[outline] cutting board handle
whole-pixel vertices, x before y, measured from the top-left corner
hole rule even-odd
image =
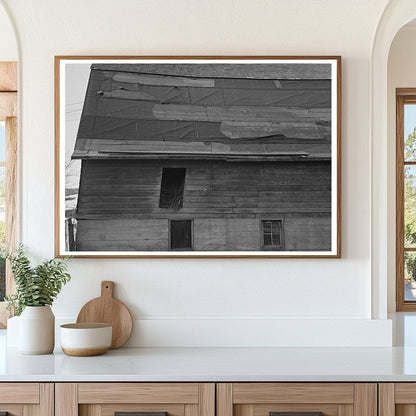
[[[115,286],[114,282],[110,281],[102,281],[101,284],[101,297],[113,297],[114,286]]]

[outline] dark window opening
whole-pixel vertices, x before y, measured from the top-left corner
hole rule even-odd
[[[183,207],[183,200],[184,188],[185,180],[186,168],[163,168],[162,175],[161,187],[159,205],[160,208],[169,208],[173,209],[178,210]]]
[[[282,220],[262,220],[263,246],[264,249],[283,249],[283,233]]]
[[[181,250],[192,249],[192,220],[170,220],[170,250]]]

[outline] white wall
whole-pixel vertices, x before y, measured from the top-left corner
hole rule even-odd
[[[18,61],[18,55],[16,41],[11,22],[4,8],[0,6],[0,61]]]
[[[387,169],[389,181],[388,186],[389,203],[388,210],[388,236],[389,234],[388,243],[389,258],[388,269],[388,308],[389,312],[394,312],[396,307],[395,298],[396,292],[395,267],[396,269],[395,254],[395,234],[396,230],[395,225],[395,196],[396,188],[395,184],[396,150],[396,121],[395,117],[396,113],[396,88],[416,87],[416,26],[403,27],[396,35],[390,49],[388,64],[388,162]]]
[[[73,259],[71,269],[73,278],[55,304],[55,313],[61,318],[71,320],[87,300],[98,295],[100,280],[109,279],[117,282],[117,296],[127,304],[137,319],[136,335],[130,345],[385,345],[391,343],[389,322],[385,321],[386,299],[379,300],[378,320],[371,321],[372,302],[371,287],[371,203],[370,92],[370,55],[374,32],[387,0],[295,0],[213,0],[209,1],[177,0],[126,0],[115,2],[111,0],[0,0],[10,8],[21,40],[21,153],[22,240],[36,256],[53,257],[54,219],[54,133],[53,56],[77,54],[158,55],[180,54],[245,55],[341,55],[343,59],[342,162],[342,259],[216,259],[165,259]]]

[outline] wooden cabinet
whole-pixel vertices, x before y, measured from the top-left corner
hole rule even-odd
[[[54,385],[51,383],[0,383],[0,415],[17,416],[54,416]]]
[[[0,383],[0,415],[17,416],[113,416],[117,415],[162,416],[400,416],[416,416],[416,382],[409,383],[261,383],[112,383]]]
[[[379,383],[379,416],[416,416],[416,382],[411,383]]]
[[[282,411],[285,416],[319,416],[321,411],[322,416],[377,416],[377,383],[219,383],[217,387],[216,403],[217,407],[217,416],[284,416],[277,413]]]
[[[139,416],[158,416],[154,413],[165,413],[169,416],[215,416],[215,383],[56,383],[55,388],[55,416],[113,416],[118,412],[128,412],[132,416],[137,412],[143,412]]]

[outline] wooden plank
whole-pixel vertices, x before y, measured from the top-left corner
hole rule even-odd
[[[102,409],[100,405],[88,404],[90,405],[83,405],[79,406],[79,416],[103,416]],[[111,416],[115,415],[114,414],[114,410],[111,414]]]
[[[330,200],[312,202],[302,201],[293,201],[289,203],[271,202],[264,202],[256,200],[249,200],[238,203],[232,198],[227,201],[227,198],[225,197],[198,199],[189,199],[185,198],[185,206],[180,209],[180,213],[197,213],[201,210],[211,209],[218,212],[233,212],[236,214],[251,209],[255,212],[259,213],[264,211],[271,212],[280,212],[284,211],[291,212],[316,212],[320,210],[323,212],[330,212],[331,208],[330,204]],[[77,218],[81,218],[85,214],[92,212],[99,214],[126,214],[130,213],[131,215],[149,213],[157,213],[161,218],[175,214],[175,211],[164,211],[160,208],[155,208],[155,199],[146,199],[129,201],[128,205],[122,205],[123,201],[115,202],[107,204],[104,198],[98,201],[88,202],[83,201],[82,211],[78,210]],[[140,231],[140,228],[134,230],[135,233]],[[137,203],[142,203],[138,207]]]
[[[187,104],[211,106],[257,106],[262,107],[266,106],[271,107],[301,107],[307,109],[326,109],[331,107],[331,101],[330,90],[317,90],[299,91],[278,89],[262,90],[222,89],[204,90],[196,88],[191,88],[189,92],[189,102],[184,101],[174,100],[167,103]],[[208,90],[211,94],[206,94]]]
[[[55,414],[54,410],[55,406],[54,398],[55,388],[55,383],[40,383],[39,387],[40,399],[39,408],[39,412],[40,416],[54,416]]]
[[[224,208],[216,207],[208,207],[202,206],[197,209],[189,208],[183,209],[178,213],[167,212],[162,213],[153,209],[143,209],[136,213],[129,210],[116,209],[108,210],[103,210],[99,213],[93,209],[84,209],[82,215],[77,216],[79,221],[94,220],[111,221],[129,219],[146,219],[150,220],[165,219],[182,219],[199,218],[250,218],[263,216],[295,215],[331,215],[331,208],[322,206],[310,207],[298,207],[295,209],[288,207],[262,207],[258,208],[254,207],[239,207],[241,208],[229,207]]]
[[[274,107],[264,106],[241,106],[215,107],[191,105],[179,104],[155,104],[153,108],[153,114],[155,118],[162,120],[185,120],[217,122],[229,121],[230,122],[240,121],[249,122],[256,122],[266,120],[277,122],[285,122],[293,120],[299,123],[315,121],[324,121],[329,122],[331,119],[331,108],[326,108],[318,109]],[[129,91],[122,91],[124,96]]]
[[[0,92],[17,92],[17,62],[0,62]]]
[[[150,152],[131,150],[120,151],[108,149],[103,149],[102,151],[96,152],[90,151],[83,153],[75,153],[72,159],[95,160],[123,160],[149,161],[158,160],[164,160],[169,163],[173,161],[194,161],[198,160],[207,161],[223,161],[229,163],[249,162],[253,163],[260,162],[299,162],[303,161],[312,162],[330,162],[330,153],[312,155],[302,152],[296,152],[284,153],[284,152],[251,154],[235,153],[183,152],[168,152],[164,151]]]
[[[332,403],[345,404],[354,403],[354,397],[353,384],[349,383],[255,383],[234,383],[233,390],[234,403],[250,404],[263,403]]]
[[[131,101],[127,101],[122,99],[112,98],[107,98],[104,96],[97,96],[95,104],[97,105],[91,110],[87,105],[83,111],[83,115],[98,117],[102,117],[106,120],[111,119],[122,119],[127,121],[136,120],[153,120],[154,118],[153,112],[154,102],[140,101],[135,100]],[[96,130],[96,122],[94,127]]]
[[[175,219],[189,219],[190,215],[193,218],[250,218],[262,216],[298,215],[328,216],[331,212],[331,208],[322,206],[306,207],[296,207],[296,210],[292,207],[286,207],[282,206],[276,207],[261,207],[247,206],[239,207],[229,206],[224,208],[213,206],[208,206],[203,205],[195,209],[195,207],[185,208],[181,209],[180,212],[163,212],[150,208],[146,208],[136,212],[131,209],[124,210],[120,208],[104,210],[90,209],[85,208],[82,213],[75,217],[80,221],[87,220],[120,221],[126,219],[145,219],[152,220]]]
[[[195,404],[185,404],[184,407],[184,416],[199,416],[199,405]]]
[[[256,59],[263,59],[266,57],[251,57],[253,65],[239,64],[237,57],[233,57],[234,63],[221,63],[215,64],[207,62],[202,65],[200,64],[193,65],[189,63],[178,63],[172,64],[162,60],[158,63],[142,63],[138,64],[134,63],[120,64],[92,64],[92,70],[117,71],[166,75],[174,76],[191,77],[230,78],[269,79],[331,79],[331,66],[327,63],[319,64],[301,63],[257,63]],[[217,59],[215,56],[210,59]],[[279,59],[277,56],[273,59]]]
[[[198,384],[194,383],[188,383],[184,384],[176,383],[112,383],[108,384],[98,383],[80,383],[78,386],[78,402],[82,404],[95,403],[99,404],[112,403],[198,403],[199,399],[198,394]]]
[[[232,139],[240,139],[268,137],[278,135],[301,139],[322,139],[330,135],[330,129],[331,128],[314,123],[286,122],[275,123],[263,121],[263,122],[258,121],[256,122],[222,122],[220,128],[221,133]]]
[[[303,162],[309,163],[310,157],[324,155],[329,161],[330,153],[330,146],[322,141],[326,139],[314,141],[280,137],[278,142],[274,142],[274,138],[259,138],[244,140],[237,142],[224,136],[216,141],[209,143],[205,142],[201,139],[180,140],[166,139],[166,141],[156,140],[141,140],[133,137],[122,139],[101,138],[97,139],[86,139],[82,146],[76,150],[72,158],[104,158],[106,153],[110,154],[114,162],[118,159],[123,159],[123,155],[134,157],[136,153],[141,157],[148,155],[174,156],[183,154],[191,156],[200,154],[207,155],[207,160],[212,155],[217,155],[218,159],[229,156],[238,157],[254,156],[271,157],[275,155],[290,156],[298,156],[302,157],[298,162],[302,162],[302,158],[307,156]],[[286,140],[299,140],[298,143],[285,143]],[[187,163],[193,163],[190,158]]]
[[[215,383],[199,383],[199,416],[215,416]]]
[[[0,92],[0,121],[4,121],[7,117],[15,117],[17,114],[17,93],[15,92]]]
[[[395,383],[379,383],[378,386],[379,391],[378,398],[378,405],[379,409],[378,416],[395,416]]]
[[[156,97],[148,93],[140,91],[134,91],[122,89],[114,89],[110,91],[103,91],[102,96],[108,98],[112,98],[132,100],[145,101],[151,101],[155,102],[158,101]]]
[[[238,412],[238,416],[253,416],[254,414],[254,407],[255,406],[246,404],[244,405],[238,405]]]
[[[277,88],[301,90],[310,89],[314,90],[325,89],[327,90],[331,88],[330,84],[330,80],[314,80],[310,79],[300,80],[294,80],[272,79],[269,80],[263,79],[258,80],[249,78],[244,79],[238,78],[215,78],[215,88],[230,88],[253,89],[270,89]]]
[[[158,141],[146,140],[140,140],[136,138],[116,139],[101,138],[99,139],[85,139],[84,148],[89,150],[89,153],[94,150],[99,151],[118,151],[122,150],[129,151],[133,151],[149,153],[159,151],[181,153],[187,153],[212,152],[213,148],[212,144],[201,141],[175,140]]]
[[[94,130],[92,138],[106,138],[114,139],[128,137],[132,137],[144,139],[157,140],[166,139],[170,138],[175,140],[190,139],[195,137],[216,138],[224,137],[220,130],[220,123],[202,122],[147,119],[130,119],[123,116],[120,117],[98,114],[95,120]]]
[[[74,383],[55,383],[55,416],[78,416],[78,385]]]
[[[96,115],[97,96],[100,100],[105,99],[109,102],[113,101],[121,106],[123,101],[126,108],[139,104],[145,107],[153,105],[152,101],[165,105],[170,104],[187,105],[211,107],[222,107],[249,106],[253,107],[302,108],[306,110],[315,109],[318,113],[331,111],[331,94],[330,87],[326,90],[295,90],[278,88],[270,89],[240,89],[177,87],[151,86],[140,86],[135,92],[145,94],[142,100],[135,103],[131,98],[131,94],[118,92],[116,97],[109,91],[101,93],[104,85],[98,84],[94,91],[89,89],[91,95],[86,98],[84,105],[83,114],[88,115]]]
[[[299,90],[328,90],[331,88],[331,84],[330,80],[277,80],[273,79],[269,80],[264,79],[258,80],[259,79],[239,78],[215,78],[215,89],[244,89],[244,90],[259,89],[267,90],[274,89]],[[146,85],[141,85],[136,83],[117,81],[113,79],[114,72],[110,71],[104,71],[103,73],[105,80],[102,85],[105,85],[108,80],[112,80],[109,86],[111,89],[110,93],[114,91],[143,92],[148,89]],[[187,94],[182,94],[185,92],[185,88],[178,87],[173,91],[169,91],[173,94],[168,94],[168,96],[173,97],[180,95],[187,96]],[[104,87],[104,94],[108,92]],[[151,96],[156,99],[156,94]],[[160,87],[159,91],[163,90]]]
[[[415,404],[411,405],[412,404],[409,404],[405,405],[396,405],[396,407],[394,415],[397,416],[416,416],[416,406]]]
[[[233,398],[232,383],[217,383],[216,386],[216,399],[217,397],[216,404],[217,416],[233,416]]]
[[[39,396],[39,383],[0,383],[0,403],[10,403],[33,404],[39,404],[40,397]]]
[[[339,405],[338,408],[337,416],[354,416],[354,406],[350,404],[348,405]]]
[[[301,91],[312,89],[316,90],[317,89],[330,89],[329,83],[332,81],[328,80],[279,80],[280,84],[281,84],[281,88],[287,89],[298,90],[303,90]]]
[[[215,86],[215,83],[213,79],[205,78],[191,78],[174,76],[156,75],[143,74],[137,73],[123,72],[119,72],[114,75],[113,80],[121,82],[136,83],[144,85],[155,85],[177,87],[188,87],[211,88]]]
[[[308,110],[307,104],[308,100],[317,111],[331,111],[330,98],[331,86],[329,82],[326,89],[315,89],[311,88],[299,89],[284,88],[275,86],[258,88],[234,88],[230,85],[237,80],[227,80],[229,87],[224,86],[212,88],[175,87],[133,84],[114,82],[110,91],[106,91],[105,82],[90,84],[93,88],[87,92],[87,96],[84,109],[89,115],[94,107],[98,96],[121,98],[125,100],[137,99],[145,101],[152,101],[162,104],[188,104],[202,106],[229,106],[244,105],[245,99],[253,105],[258,106],[284,107],[283,101],[292,101],[290,107],[296,107],[295,102],[299,101]],[[320,97],[324,105],[316,106],[316,99]]]
[[[37,405],[23,405],[23,416],[42,416],[39,411],[39,406]]]
[[[416,383],[395,383],[395,403],[400,404],[414,404],[416,401]]]
[[[416,90],[415,88],[396,88],[396,96],[408,96],[409,99],[411,99],[415,100],[416,98],[415,96]]]
[[[354,405],[354,416],[377,416],[377,383],[354,383],[354,398],[355,396]]]

